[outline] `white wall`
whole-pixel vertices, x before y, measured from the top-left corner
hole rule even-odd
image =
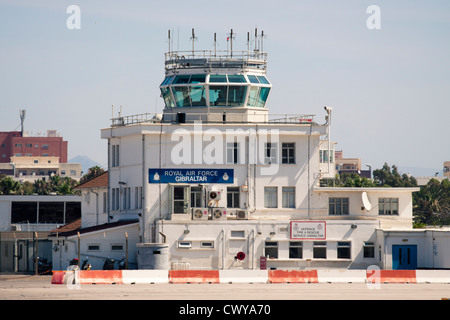
[[[128,243],[129,269],[136,269],[137,265],[136,252],[136,245],[139,241],[138,225],[135,224],[111,229],[102,230],[86,234],[81,234],[80,251],[82,260],[88,257],[93,270],[102,270],[105,259],[109,257],[119,262],[126,253],[126,241],[125,232],[128,232]],[[78,239],[76,235],[68,238],[57,238],[53,239],[53,270],[66,270],[69,265],[70,260],[78,257]],[[112,251],[112,245],[123,245],[123,250]],[[89,245],[98,245],[100,250],[89,250]],[[115,269],[118,269],[118,265],[116,262]]]

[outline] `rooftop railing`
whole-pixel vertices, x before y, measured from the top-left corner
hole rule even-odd
[[[310,125],[316,124],[314,121],[314,115],[292,114],[270,114],[266,113],[254,114],[250,112],[246,113],[215,112],[207,113],[193,113],[171,112],[165,112],[164,114],[160,113],[148,113],[125,116],[121,116],[116,118],[111,118],[112,122],[111,127],[115,127],[142,124],[169,123],[193,123],[200,120],[202,123],[233,124],[253,124],[287,124]]]
[[[200,51],[174,51],[165,53],[165,66],[166,72],[170,71],[173,72],[179,69],[191,69],[195,68],[212,69],[235,68],[246,70],[255,69],[266,71],[267,67],[267,53],[256,51],[244,51],[202,50]]]

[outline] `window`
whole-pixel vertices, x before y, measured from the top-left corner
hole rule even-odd
[[[247,90],[246,86],[229,86],[228,91],[228,101],[227,105],[230,106],[243,106],[246,95],[246,90]]]
[[[123,198],[122,205],[124,210],[130,209],[130,201],[131,195],[130,197],[131,189],[130,187],[125,187],[127,188],[123,188],[123,194],[122,192]]]
[[[227,97],[227,86],[209,86],[209,88],[210,106],[224,106],[226,105]]]
[[[313,244],[313,258],[318,259],[326,259],[327,257],[327,243],[323,241],[314,241]]]
[[[289,258],[294,259],[302,259],[303,257],[302,252],[303,254],[303,251],[302,242],[290,242],[289,245]]]
[[[26,144],[26,148],[27,147],[31,148],[32,146],[32,144],[28,144],[30,143]]]
[[[350,259],[351,257],[351,242],[338,242],[337,245],[337,258],[340,259]]]
[[[37,202],[17,202],[13,201],[11,207],[11,223],[37,223]]]
[[[277,187],[264,187],[264,207],[267,208],[276,208],[278,207],[277,200]]]
[[[278,257],[278,242],[268,241],[266,241],[265,244],[265,256],[271,258],[277,259]]]
[[[190,196],[189,189],[191,189],[187,186],[173,186],[173,213],[176,214],[184,214],[188,213],[189,207],[189,202]]]
[[[192,247],[192,245],[191,241],[178,241],[178,248],[183,249],[188,249]]]
[[[227,163],[230,164],[238,164],[239,162],[239,144],[236,142],[231,142],[227,143]]]
[[[202,187],[191,187],[191,206],[194,207],[203,207]]]
[[[214,247],[214,241],[203,241],[200,243],[200,247],[202,248],[213,249]]]
[[[107,192],[103,192],[103,211],[101,212],[106,213],[107,211]]]
[[[100,251],[100,245],[98,244],[88,244],[88,251]]]
[[[270,88],[268,87],[261,87],[259,93],[258,101],[256,107],[264,108],[265,106],[266,101],[268,97],[270,90]]]
[[[329,198],[329,215],[349,215],[349,199],[347,198]]]
[[[264,162],[266,164],[274,164],[278,163],[277,154],[277,143],[272,143],[268,142],[270,143],[265,143]]]
[[[112,145],[111,156],[111,165],[112,167],[116,167],[119,166],[120,150],[119,145]]]
[[[112,210],[119,210],[119,206],[120,198],[119,200],[120,195],[119,192],[119,188],[112,188]]]
[[[15,147],[22,147],[22,144],[15,144]]]
[[[363,257],[366,258],[375,258],[375,244],[372,242],[366,242],[364,243],[363,252]]]
[[[320,150],[319,153],[320,159],[320,163],[328,163],[328,150]],[[334,162],[333,157],[334,150],[330,150],[331,157],[330,160],[331,163]]]
[[[124,249],[124,248],[123,244],[111,244],[111,251],[123,251]]]
[[[66,208],[65,223],[69,223],[81,217],[81,203],[79,202],[66,202]]]
[[[239,187],[228,187],[227,190],[227,207],[230,208],[239,208],[240,206],[240,192]]]
[[[282,143],[282,164],[295,164],[295,143]]]
[[[231,230],[231,232],[230,237],[233,238],[244,239],[245,237],[245,231],[243,230]]]
[[[60,224],[64,223],[64,202],[39,202],[39,212],[38,223],[49,223]]]
[[[378,204],[379,210],[379,215],[398,215],[398,198],[379,198]]]
[[[48,144],[44,144],[40,147],[43,149],[48,149],[49,147],[49,145]]]
[[[282,207],[285,208],[295,208],[295,187],[283,187],[282,190]]]

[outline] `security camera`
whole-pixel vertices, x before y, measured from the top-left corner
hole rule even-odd
[[[332,110],[332,108],[330,107],[324,106],[324,110],[328,113],[330,113]]]

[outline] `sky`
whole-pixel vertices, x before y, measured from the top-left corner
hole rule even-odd
[[[25,130],[34,135],[46,133],[47,129],[57,130],[69,143],[69,159],[79,155],[85,155],[105,166],[107,162],[107,141],[100,138],[100,130],[111,126],[112,104],[116,113],[122,105],[124,115],[161,112],[164,106],[158,87],[164,78],[164,53],[168,51],[168,30],[172,31],[174,50],[192,50],[191,29],[196,29],[195,49],[213,51],[213,35],[217,33],[217,50],[227,50],[226,38],[232,28],[235,35],[233,46],[236,50],[246,50],[247,32],[264,31],[264,49],[268,54],[268,78],[273,86],[267,105],[271,114],[315,114],[317,123],[325,123],[324,106],[332,107],[331,137],[337,142],[336,149],[344,151],[344,157],[361,158],[363,170],[367,164],[379,169],[386,163],[400,167],[418,167],[442,170],[443,162],[450,160],[450,1],[362,0],[278,0],[215,1],[191,0],[151,1],[23,0],[0,0],[0,131],[20,130],[19,110],[26,109]],[[73,11],[66,12],[70,4],[79,6],[80,29],[70,29]],[[368,9],[372,4],[379,7],[379,15]]]

